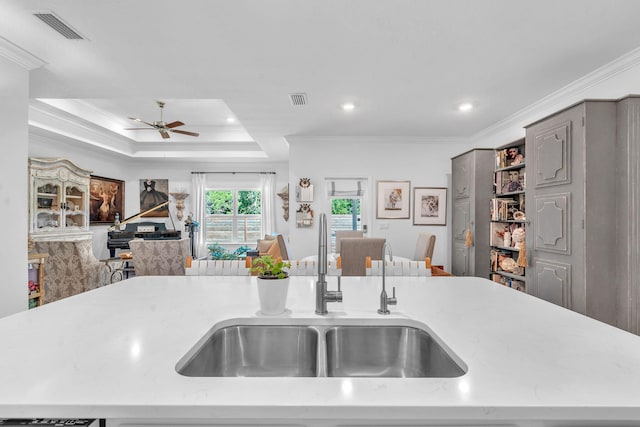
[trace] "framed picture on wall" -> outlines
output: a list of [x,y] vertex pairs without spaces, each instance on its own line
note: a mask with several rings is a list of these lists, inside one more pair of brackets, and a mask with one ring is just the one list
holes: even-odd
[[124,219],[124,204],[125,182],[121,180],[90,175],[89,216],[90,225],[99,224],[113,224],[118,213],[120,220]]
[[447,188],[431,187],[414,187],[414,217],[413,225],[446,225],[446,220]]
[[377,203],[376,218],[383,219],[410,219],[410,181],[377,181]]
[[[168,179],[152,179],[148,178],[140,180],[140,212],[146,211],[160,204],[169,200]],[[143,215],[143,217],[169,217],[168,205]]]

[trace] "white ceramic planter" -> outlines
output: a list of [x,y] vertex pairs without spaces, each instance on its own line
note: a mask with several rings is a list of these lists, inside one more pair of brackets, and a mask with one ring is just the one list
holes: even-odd
[[286,308],[286,303],[289,285],[289,277],[282,279],[264,279],[257,277],[258,291],[259,292],[260,308],[261,313],[265,315],[278,315],[283,313]]

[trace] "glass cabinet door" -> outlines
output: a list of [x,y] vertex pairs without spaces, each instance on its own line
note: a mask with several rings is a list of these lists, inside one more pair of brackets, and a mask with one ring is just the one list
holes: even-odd
[[35,228],[42,231],[47,230],[54,230],[62,227],[61,214],[61,210],[63,201],[61,197],[62,195],[62,190],[59,182],[52,181],[36,180],[35,184],[36,190],[36,203]]
[[85,201],[87,193],[86,186],[72,183],[67,183],[65,187],[65,200],[64,205],[65,223],[65,227],[70,229],[83,228],[87,225],[87,219],[85,215]]

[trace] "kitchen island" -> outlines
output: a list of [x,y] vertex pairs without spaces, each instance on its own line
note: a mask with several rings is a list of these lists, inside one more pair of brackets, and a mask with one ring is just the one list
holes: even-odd
[[[352,425],[504,425],[533,426],[640,425],[640,337],[481,278],[443,277],[387,277],[387,287],[396,286],[398,302],[389,316],[377,315],[381,282],[380,277],[346,277],[342,279],[343,302],[328,304],[329,316],[315,315],[315,277],[292,277],[284,320],[322,319],[328,323],[349,319],[408,319],[422,323],[464,363],[466,374],[453,378],[257,378],[187,377],[176,373],[176,364],[214,325],[233,319],[261,319],[255,277],[144,277],[133,278],[0,319],[0,418],[103,418],[109,426],[160,425],[299,425],[315,426]],[[336,287],[335,278],[330,277],[329,290]]]

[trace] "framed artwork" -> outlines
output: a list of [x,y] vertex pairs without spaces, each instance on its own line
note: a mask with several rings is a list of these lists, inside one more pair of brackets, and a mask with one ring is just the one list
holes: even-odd
[[124,205],[125,181],[91,175],[89,189],[89,217],[90,225],[99,224],[113,224],[118,213],[120,221],[124,219]]
[[414,187],[414,217],[413,225],[446,225],[446,220],[447,188],[431,187]]
[[[143,212],[169,200],[168,179],[152,179],[149,178],[140,180],[140,212]],[[155,210],[141,217],[169,217],[168,205],[163,207]]]
[[377,181],[377,203],[376,218],[385,219],[410,219],[410,181]]

